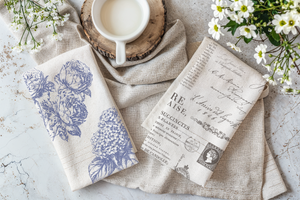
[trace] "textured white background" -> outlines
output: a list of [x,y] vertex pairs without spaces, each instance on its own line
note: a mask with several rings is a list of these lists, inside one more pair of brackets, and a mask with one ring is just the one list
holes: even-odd
[[[207,198],[189,195],[157,195],[145,193],[137,189],[135,190],[100,182],[76,192],[71,192],[61,164],[34,105],[21,78],[22,73],[36,65],[27,52],[19,54],[11,51],[11,47],[17,43],[4,22],[0,20],[0,138],[0,199],[10,200],[25,199],[122,199],[189,199],[198,200]],[[271,87],[270,95],[266,98],[265,103],[266,110],[265,115],[266,138],[288,188],[288,192],[274,199],[280,200],[293,199],[300,199],[300,105],[300,96],[283,95],[280,91],[280,87]],[[167,0],[166,4],[168,12],[168,22],[178,18],[182,20],[186,28],[188,42],[200,41],[207,35],[208,23],[213,15],[210,7],[212,0],[191,0],[187,1],[177,0]],[[241,42],[242,53],[238,54],[233,52],[242,60],[263,74],[267,71],[257,64],[253,57],[254,49],[257,44],[246,45]],[[219,42],[224,47],[227,41],[235,42],[235,38],[226,33]],[[71,3],[79,13],[83,0],[72,0]],[[300,78],[295,76],[296,84]]]

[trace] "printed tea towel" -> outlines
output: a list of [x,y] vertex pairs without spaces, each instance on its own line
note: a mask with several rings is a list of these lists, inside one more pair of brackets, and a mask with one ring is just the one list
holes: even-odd
[[142,125],[150,131],[142,145],[141,149],[155,158],[165,165],[170,167],[190,180],[204,187],[206,182],[210,178],[228,144],[244,119],[257,101],[264,89],[266,82],[259,73],[241,61],[228,51],[211,39],[205,38],[201,45],[196,52],[188,64],[182,72],[169,88],[151,112]]
[[96,63],[92,50],[89,45],[86,45],[63,54],[35,68],[24,73],[23,77],[32,98],[44,122],[44,124],[53,143],[63,166],[72,191],[82,188],[98,181],[110,175],[139,163],[135,155],[136,151],[121,115],[111,95],[104,79]]

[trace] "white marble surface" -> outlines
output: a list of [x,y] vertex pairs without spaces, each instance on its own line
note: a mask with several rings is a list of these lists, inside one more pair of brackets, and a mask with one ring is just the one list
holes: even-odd
[[[17,42],[4,22],[0,20],[0,140],[0,199],[10,200],[25,199],[129,199],[164,199],[168,200],[179,199],[210,199],[191,195],[173,195],[169,194],[159,195],[145,193],[139,190],[135,190],[100,182],[76,192],[71,192],[63,169],[35,107],[22,81],[21,75],[25,71],[37,65],[27,53],[20,53],[12,52],[11,47]],[[266,112],[265,119],[267,140],[287,186],[288,192],[275,198],[279,200],[292,199],[300,199],[300,96],[287,96],[280,93],[280,87],[272,88],[269,96],[265,100]],[[177,0],[169,0],[165,2],[168,10],[168,21],[179,18],[184,22],[187,32],[188,42],[202,40],[204,36],[208,36],[207,25],[213,15],[210,9],[211,0],[191,0],[187,1]],[[264,69],[256,64],[253,57],[255,44],[248,45],[246,51],[246,45],[242,43],[241,48],[245,51],[237,56],[262,73],[267,73]],[[72,0],[71,4],[75,6],[78,12],[84,0]],[[235,41],[228,33],[219,42],[225,46],[226,41]]]

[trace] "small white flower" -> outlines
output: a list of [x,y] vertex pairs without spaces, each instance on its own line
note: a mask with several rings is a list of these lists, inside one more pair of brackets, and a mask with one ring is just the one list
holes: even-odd
[[259,45],[255,48],[255,51],[258,53],[254,54],[254,58],[256,59],[258,65],[262,60],[266,63],[265,55],[266,51],[267,45],[261,44]]
[[269,84],[274,86],[278,84],[277,83],[274,79],[272,75],[271,78],[268,74],[264,74],[266,75],[263,75],[263,78],[267,80],[269,83]]
[[235,13],[236,12],[230,12],[227,10],[226,9],[226,13],[231,20],[237,22],[239,24],[243,22],[244,18],[243,18]]
[[27,19],[29,20],[33,20],[35,16],[35,13],[33,12],[29,12],[28,16],[27,14]]
[[299,91],[295,89],[294,88],[292,93],[295,95],[299,94]]
[[211,8],[214,12],[212,13],[214,13],[214,17],[219,18],[221,21],[225,16],[225,9],[223,7],[227,4],[223,4],[223,2],[221,1],[216,0],[218,1],[214,2],[217,4],[213,4],[212,3]]
[[290,77],[286,77],[285,79],[285,83],[288,85],[292,85],[292,78]]
[[269,74],[266,74],[262,76],[263,78],[267,80],[270,76]]
[[22,23],[17,23],[14,22],[10,23],[10,28],[11,28],[13,32],[23,31],[25,29],[25,25]]
[[229,42],[227,42],[227,46],[231,47],[232,49],[238,52],[242,52],[241,49],[234,44]]
[[69,13],[64,15],[62,20],[60,24],[60,26],[64,26],[64,22],[68,21],[69,19],[70,14]]
[[24,46],[20,44],[17,45],[12,48],[12,49],[19,53],[25,50]]
[[58,6],[63,5],[63,1],[61,0],[52,0],[52,3],[55,4],[60,5]]
[[240,32],[240,34],[246,37],[247,38],[252,38],[250,37],[256,38],[257,36],[255,32],[256,28],[256,26],[252,25],[248,26],[243,26],[239,28]]
[[283,75],[284,73],[284,69],[283,71],[282,67],[278,67],[275,72],[277,75]]
[[271,71],[271,67],[268,63],[267,65],[262,64],[262,66],[264,66],[270,73]]
[[253,8],[254,2],[253,4],[252,0],[239,0],[235,5],[235,6],[234,10],[239,12],[238,14],[243,17],[246,18],[248,18],[251,12],[252,13],[254,10],[254,6]]
[[47,8],[50,10],[53,8],[55,8],[55,6],[52,2],[51,4],[51,1],[50,1],[46,3],[45,6]]
[[214,39],[218,40],[220,39],[220,35],[224,35],[220,30],[220,24],[219,26],[218,21],[219,19],[212,18],[212,20],[208,23],[209,27],[208,31],[209,33],[210,34],[211,34]]
[[62,40],[63,34],[61,33],[52,33],[54,34],[47,36],[53,40],[60,41]]
[[36,42],[35,46],[31,43],[33,42],[29,42],[32,44],[30,44],[31,48],[27,50],[30,52],[28,53],[34,54],[41,51],[42,46],[44,45],[43,40],[42,38],[40,41],[41,42]]
[[292,90],[289,86],[283,86],[283,89],[281,91],[286,94],[290,93]]
[[275,29],[276,33],[280,33],[286,26],[287,28],[287,22],[285,18],[281,15],[278,15],[278,14],[274,16],[274,20],[272,22],[274,26],[275,24]]

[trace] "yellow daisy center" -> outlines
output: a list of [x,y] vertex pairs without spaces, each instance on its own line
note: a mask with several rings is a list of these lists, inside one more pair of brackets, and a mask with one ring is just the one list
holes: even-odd
[[294,26],[295,22],[294,20],[289,20],[289,26]]
[[262,51],[259,51],[258,54],[258,56],[262,58],[262,53],[263,55]]
[[245,28],[245,32],[250,33],[250,29],[249,28]]
[[221,6],[217,6],[217,10],[220,12],[222,12],[222,7]]
[[217,33],[218,32],[218,28],[219,29],[217,25],[214,25],[214,29]]
[[247,12],[248,9],[246,5],[242,5],[244,6],[241,6],[241,11],[243,12]]
[[283,26],[287,23],[283,20],[281,20],[279,23],[280,26]]

